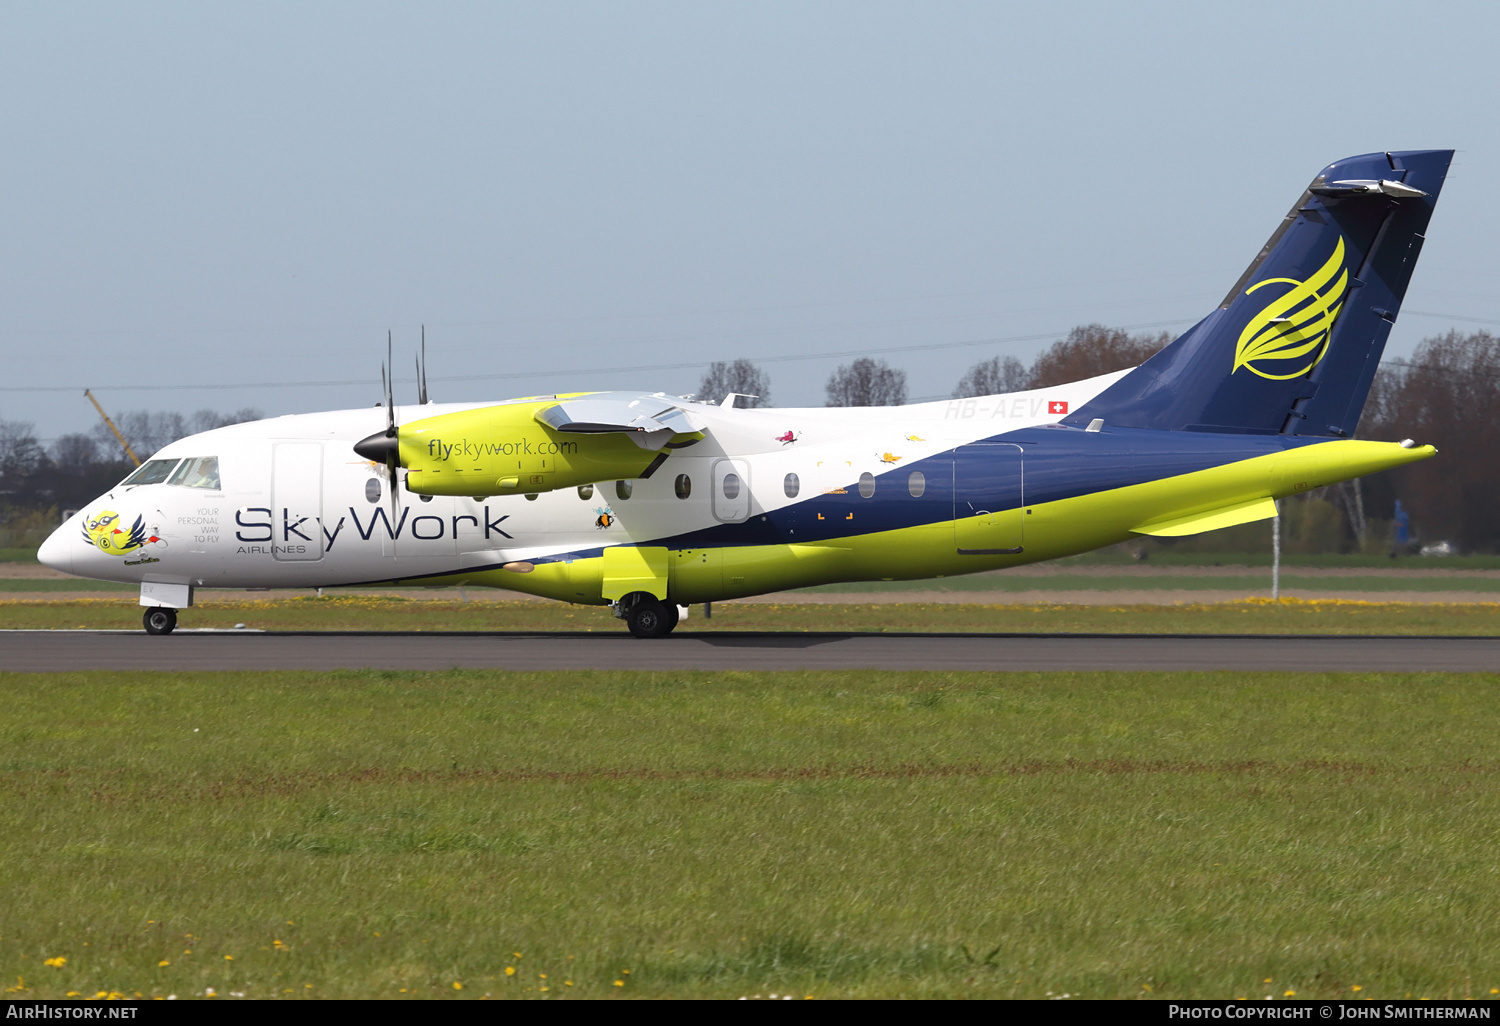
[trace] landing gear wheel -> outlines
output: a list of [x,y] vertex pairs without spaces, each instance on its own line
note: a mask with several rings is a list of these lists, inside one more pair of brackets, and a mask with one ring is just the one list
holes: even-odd
[[677,624],[678,616],[675,606],[668,606],[652,598],[639,600],[630,610],[626,617],[629,630],[636,638],[660,638],[670,633]]
[[177,612],[174,608],[162,607],[153,607],[146,610],[143,616],[143,624],[147,633],[151,635],[163,635],[170,634],[177,625]]

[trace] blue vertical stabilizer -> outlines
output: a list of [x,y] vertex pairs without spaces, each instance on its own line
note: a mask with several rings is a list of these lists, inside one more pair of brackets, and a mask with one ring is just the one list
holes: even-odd
[[1452,156],[1451,149],[1378,153],[1348,158],[1326,167],[1312,182],[1218,308],[1177,340],[1064,420],[1065,425],[1082,426],[1099,417],[1110,427],[1338,437],[1352,435],[1408,284]]

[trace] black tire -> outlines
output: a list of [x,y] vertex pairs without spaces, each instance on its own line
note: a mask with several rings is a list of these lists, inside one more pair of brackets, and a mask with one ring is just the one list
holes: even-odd
[[150,607],[143,613],[143,625],[147,633],[151,635],[163,635],[170,634],[177,625],[177,612],[174,608],[162,607]]
[[670,607],[652,598],[639,600],[631,609],[626,618],[629,630],[636,638],[656,638],[665,637],[676,626],[678,618],[675,607]]

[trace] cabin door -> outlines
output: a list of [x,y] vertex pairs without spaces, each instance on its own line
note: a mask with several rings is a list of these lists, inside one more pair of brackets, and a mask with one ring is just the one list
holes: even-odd
[[1023,551],[1023,465],[1021,448],[1013,444],[973,444],[954,449],[954,523],[956,548],[959,555],[986,555],[1015,554]]
[[272,511],[273,556],[276,561],[314,561],[322,558],[324,539],[322,523],[323,446],[319,443],[275,443],[273,457]]

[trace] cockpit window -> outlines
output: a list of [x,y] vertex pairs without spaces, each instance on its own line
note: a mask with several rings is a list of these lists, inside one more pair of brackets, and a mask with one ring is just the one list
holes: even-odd
[[161,460],[150,460],[143,464],[133,473],[122,482],[122,486],[129,485],[143,485],[159,483],[167,479],[179,461],[175,459],[165,459]]
[[169,480],[168,484],[192,488],[220,490],[220,481],[217,457],[209,457],[189,458],[183,461]]

